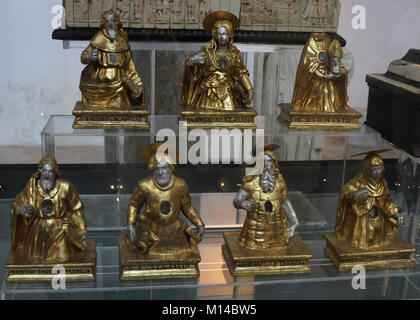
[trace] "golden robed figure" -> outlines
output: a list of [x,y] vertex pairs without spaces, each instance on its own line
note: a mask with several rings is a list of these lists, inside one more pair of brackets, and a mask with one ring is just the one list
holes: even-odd
[[341,61],[343,54],[342,48],[338,40],[331,41],[329,37],[326,33],[313,33],[309,38],[303,50],[297,70],[294,90],[291,104],[285,104],[279,105],[282,111],[279,117],[285,123],[292,129],[359,129],[358,120],[362,115],[348,106],[347,83],[347,72]]
[[241,232],[228,232],[224,233],[225,244],[222,249],[230,271],[233,275],[248,275],[292,273],[309,272],[310,269],[307,262],[312,256],[309,250],[295,231],[298,225],[298,221],[295,211],[288,198],[288,192],[286,184],[279,170],[277,157],[272,150],[278,147],[277,145],[266,145],[264,150],[257,158],[258,163],[263,165],[259,174],[252,174],[245,176],[241,187],[233,202],[236,208],[246,210],[247,214]]
[[[73,113],[76,117],[75,128],[114,128],[118,127],[125,128],[143,128],[147,127],[144,121],[148,114],[144,108],[144,84],[135,65],[129,43],[127,33],[123,30],[119,15],[111,9],[102,14],[100,25],[100,29],[91,40],[89,46],[81,53],[81,63],[87,65],[82,72],[79,86],[82,93],[82,102],[77,103]],[[95,116],[100,120],[95,121]]]
[[[167,152],[159,152],[167,147],[162,144],[156,143],[146,146],[141,153],[142,159],[148,164],[148,168],[153,171],[153,175],[140,180],[129,201],[127,212],[127,222],[128,226],[126,235],[122,235],[119,240],[120,254],[121,280],[149,278],[198,277],[199,273],[198,268],[200,257],[197,246],[204,232],[204,224],[192,202],[186,182],[173,174],[177,156],[173,157]],[[180,218],[181,211],[195,228],[190,226]]]
[[77,192],[71,182],[62,178],[56,160],[52,157],[43,157],[38,165],[38,169],[29,180],[24,190],[15,197],[11,210],[12,250],[5,264],[9,271],[7,281],[16,281],[50,280],[53,276],[52,267],[56,264],[62,264],[67,268],[72,269],[67,264],[79,264],[81,270],[85,267],[84,272],[69,273],[68,280],[78,280],[93,279],[95,274],[96,255],[95,250],[95,242],[87,240],[87,229],[82,203]]
[[410,255],[415,249],[404,240],[395,232],[401,221],[401,208],[393,202],[390,191],[384,176],[384,163],[379,153],[386,150],[379,150],[367,153],[363,163],[362,171],[345,185],[340,192],[337,215],[335,234],[326,234],[327,243],[326,252],[334,262],[340,270],[351,270],[352,266],[358,264],[370,269],[392,267],[408,267],[414,265]]
[[[201,48],[199,52],[186,58],[182,86],[182,104],[187,107],[182,108],[182,114],[188,123],[188,127],[215,128],[253,127],[253,119],[257,113],[250,107],[253,97],[253,89],[249,77],[249,73],[243,63],[240,52],[233,43],[234,32],[239,26],[239,19],[230,12],[216,11],[205,17],[203,24],[205,30],[211,33],[212,37],[211,41]],[[203,121],[203,117],[208,119]]]

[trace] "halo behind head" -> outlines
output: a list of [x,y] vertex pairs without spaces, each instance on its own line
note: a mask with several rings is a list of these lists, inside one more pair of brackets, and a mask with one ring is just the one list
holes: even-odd
[[239,26],[239,19],[233,14],[229,12],[225,11],[215,11],[206,16],[203,22],[203,26],[206,31],[211,33],[214,23],[221,20],[227,20],[231,22],[233,30],[236,30]]

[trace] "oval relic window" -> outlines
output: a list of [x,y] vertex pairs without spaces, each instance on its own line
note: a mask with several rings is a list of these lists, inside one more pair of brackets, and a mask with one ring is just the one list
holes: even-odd
[[47,199],[42,201],[42,212],[46,215],[50,214],[53,211],[54,207],[53,202],[49,199]]
[[264,205],[266,213],[267,212],[272,212],[273,210],[273,204],[268,200],[267,200]]
[[171,206],[169,202],[167,201],[163,201],[162,203],[161,201],[160,207],[160,211],[163,215],[167,215],[169,214],[171,210]]

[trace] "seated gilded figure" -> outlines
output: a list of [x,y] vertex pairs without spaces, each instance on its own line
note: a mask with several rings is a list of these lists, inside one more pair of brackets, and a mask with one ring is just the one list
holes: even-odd
[[314,33],[310,37],[303,51],[298,67],[292,103],[295,109],[330,112],[336,112],[346,110],[348,101],[347,90],[347,72],[341,62],[343,51],[338,40],[331,41],[329,37],[326,33]]
[[243,209],[247,211],[246,218],[239,239],[241,245],[251,249],[266,249],[276,247],[287,247],[290,242],[290,238],[293,237],[295,228],[298,226],[298,221],[294,210],[288,198],[288,190],[285,182],[279,170],[277,158],[273,151],[267,149],[264,152],[263,158],[264,166],[261,174],[257,175],[248,175],[244,177],[242,186],[234,199],[234,206],[238,209]]
[[178,156],[171,154],[165,144],[155,143],[143,148],[140,154],[149,169],[153,171],[152,175],[139,181],[129,201],[127,211],[127,233],[119,237],[120,259],[120,268],[121,280],[133,280],[149,278],[195,278],[199,276],[198,264],[201,260],[197,245],[201,240],[205,230],[204,224],[192,202],[186,182],[173,174]]
[[[144,148],[141,154],[149,169],[153,171],[153,175],[140,180],[129,201],[127,212],[128,225],[127,240],[131,248],[136,247],[141,253],[166,254],[172,255],[185,253],[195,248],[195,243],[200,241],[204,230],[204,225],[197,211],[192,203],[186,182],[173,174],[175,162],[168,153],[163,153],[161,158],[157,149],[163,144],[155,143]],[[181,213],[197,228],[197,232],[179,217]]]
[[71,260],[77,254],[87,249],[87,232],[83,206],[78,194],[71,182],[62,178],[56,160],[52,157],[43,157],[38,164],[38,169],[32,176],[23,191],[17,195],[13,202],[11,210],[12,250],[22,252],[26,259],[35,262],[63,262]]
[[234,208],[246,210],[246,217],[240,232],[224,232],[225,243],[222,247],[222,251],[231,274],[235,276],[272,274],[299,273],[309,272],[310,268],[307,261],[313,256],[295,230],[299,224],[295,211],[289,199],[288,189],[282,175],[279,170],[278,159],[273,151],[278,145],[266,145],[263,152],[259,152],[254,172],[244,177],[242,185],[233,201]]
[[280,104],[281,113],[278,118],[287,125],[289,129],[355,130],[360,129],[359,118],[363,115],[348,105],[347,84],[347,72],[342,63],[343,50],[338,39],[331,41],[327,33],[312,33],[309,38],[302,52],[297,71],[292,101],[290,104]]
[[366,249],[384,246],[389,235],[394,233],[400,220],[400,216],[401,208],[393,202],[390,191],[384,176],[384,164],[382,159],[376,152],[371,152],[364,158],[362,171],[345,185],[342,189],[340,193],[335,231],[338,239],[345,239],[353,247],[361,249]]
[[238,18],[229,12],[221,11],[210,13],[204,20],[203,25],[206,31],[211,32],[212,38],[210,42],[201,48],[199,52],[186,58],[185,67],[182,85],[182,104],[190,106],[200,109],[208,109],[229,111],[250,106],[253,96],[253,89],[249,77],[249,73],[243,63],[240,52],[233,43],[234,30],[238,28],[239,22]]
[[127,33],[123,30],[119,15],[112,10],[105,11],[101,18],[100,29],[91,40],[89,45],[82,53],[81,58],[81,62],[87,65],[82,72],[80,82],[80,89],[82,92],[82,102],[85,107],[103,107],[129,109],[133,104],[140,105],[144,104],[144,84],[136,68],[129,45]]
[[379,154],[389,150],[368,151],[363,161],[362,171],[342,187],[339,197],[335,233],[325,234],[326,242],[325,251],[340,271],[351,271],[354,266],[361,265],[367,269],[411,267],[415,264],[412,255],[416,249],[395,232],[402,222],[401,209],[392,199],[390,190],[384,176],[385,170],[383,161]]

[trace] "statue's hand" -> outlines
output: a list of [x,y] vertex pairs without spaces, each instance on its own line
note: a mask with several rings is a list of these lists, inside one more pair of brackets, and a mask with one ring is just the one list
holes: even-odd
[[19,214],[27,218],[30,218],[32,216],[34,209],[33,205],[29,204],[24,204],[19,207],[18,212]]
[[251,104],[253,99],[254,93],[255,92],[251,89],[248,93],[248,96],[249,104]]
[[293,226],[288,228],[287,229],[288,234],[289,232],[290,237],[293,237],[294,235],[295,230],[297,226]]
[[138,90],[138,94],[136,95],[133,94],[132,93],[133,97],[137,98],[141,96],[143,92],[143,88],[142,86],[138,86],[137,88]]
[[88,60],[88,62],[94,62],[98,61],[98,51],[97,49],[93,49],[89,54],[87,58]]
[[355,193],[355,197],[357,201],[364,201],[368,199],[368,195],[369,191],[367,189],[365,190],[356,191]]
[[80,240],[86,249],[88,245],[87,242],[87,232],[80,235]]
[[256,204],[256,200],[252,199],[248,200],[245,200],[241,202],[241,208],[249,212],[250,211],[251,211],[255,208]]
[[202,240],[202,237],[205,232],[205,226],[202,226],[198,228],[197,233]]
[[129,224],[128,227],[128,239],[131,243],[135,244],[134,243],[136,236],[136,226],[133,224]]
[[191,56],[189,60],[192,65],[197,64],[204,64],[205,62],[206,55],[205,53],[200,51],[201,52],[196,53],[195,55]]
[[391,214],[395,216],[398,216],[399,217],[402,210],[401,209],[398,205],[393,205],[395,206],[392,206],[391,210]]

